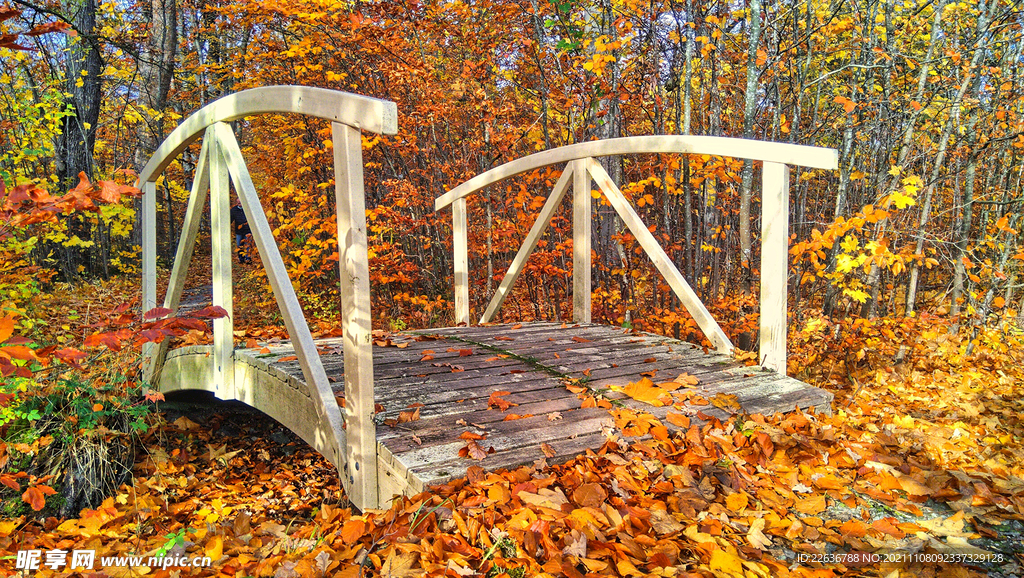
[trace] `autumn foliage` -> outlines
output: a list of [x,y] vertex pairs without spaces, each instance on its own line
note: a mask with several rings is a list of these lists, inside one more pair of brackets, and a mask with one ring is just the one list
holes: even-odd
[[[144,1],[121,4],[22,2],[0,9],[0,444],[0,493],[14,509],[0,524],[0,549],[86,547],[118,555],[174,548],[217,560],[209,574],[275,576],[660,575],[967,575],[994,568],[994,554],[1021,565],[1021,395],[1024,340],[1022,149],[1021,22],[1014,2],[701,2],[441,0],[341,3],[318,0]],[[176,419],[145,434],[132,485],[117,486],[99,506],[52,518],[57,482],[22,461],[62,442],[24,434],[40,422],[31,405],[58,393],[93,439],[110,439],[110,412],[147,407],[159,397],[136,379],[139,347],[171,338],[190,345],[208,340],[206,320],[224,313],[210,309],[181,318],[137,310],[139,235],[134,177],[159,142],[181,119],[224,94],[277,83],[325,87],[391,100],[399,105],[399,134],[363,137],[374,327],[380,332],[452,324],[451,213],[433,213],[433,199],[482,171],[539,150],[601,138],[653,134],[730,136],[829,147],[839,152],[838,171],[793,169],[790,182],[789,375],[836,393],[833,415],[738,416],[724,423],[673,410],[664,422],[591,395],[582,403],[608,409],[619,431],[601,450],[555,466],[539,446],[536,465],[511,472],[482,472],[375,512],[353,513],[325,461],[291,440],[288,454],[253,423],[250,437],[220,430],[227,417]],[[757,344],[758,317],[760,165],[705,155],[640,155],[601,162],[730,337],[737,343]],[[281,253],[316,335],[338,328],[338,257],[330,126],[308,118],[266,115],[237,121],[234,127]],[[605,200],[594,192],[594,320],[703,342],[703,336]],[[474,317],[485,307],[560,173],[555,166],[503,182],[469,199],[470,293]],[[502,320],[566,320],[572,315],[572,214],[562,206],[500,312]],[[259,264],[236,268],[235,330],[240,343],[288,337]],[[171,266],[199,150],[196,143],[168,167],[158,186],[158,245],[161,281]],[[702,399],[685,373],[669,381],[638,374],[619,392],[657,407],[685,397],[689,408],[737,409],[731,398]],[[847,564],[809,561],[834,552],[962,553],[985,563]],[[200,288],[209,276],[207,222],[189,284]],[[485,465],[491,446],[468,431],[463,457]],[[495,390],[487,406],[517,420],[515,405]],[[419,414],[410,407],[393,427]]]

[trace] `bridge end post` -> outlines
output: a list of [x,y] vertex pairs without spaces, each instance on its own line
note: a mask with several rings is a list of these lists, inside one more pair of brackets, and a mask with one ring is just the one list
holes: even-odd
[[592,220],[591,175],[587,169],[590,158],[571,161],[573,180],[573,318],[576,323],[591,323],[592,314],[591,236]]
[[453,254],[454,276],[454,325],[464,324],[468,326],[470,321],[469,287],[468,278],[468,227],[467,202],[464,197],[456,200],[452,203],[453,227]]
[[371,339],[372,335],[367,236],[361,136],[359,130],[350,126],[334,122],[332,128],[334,156],[336,207],[338,224],[339,258],[344,349],[344,365],[346,454],[342,474],[349,476],[350,499],[359,509],[375,508],[379,505],[376,427],[372,418],[374,411],[374,378]]
[[217,395],[222,399],[234,399],[234,365],[232,254],[231,245],[229,175],[222,143],[216,136],[209,144],[209,172],[211,220],[212,268],[212,304],[226,309],[227,316],[213,320],[213,334],[214,380],[217,387]]
[[787,370],[787,297],[789,226],[789,167],[785,164],[765,161],[763,167],[761,238],[760,320],[759,359],[764,367],[785,375]]
[[[156,248],[156,184],[153,180],[140,183],[143,193],[142,202],[142,317],[147,312],[156,307],[157,295]],[[142,367],[149,368],[156,351],[156,344],[148,343],[143,346],[143,356]]]

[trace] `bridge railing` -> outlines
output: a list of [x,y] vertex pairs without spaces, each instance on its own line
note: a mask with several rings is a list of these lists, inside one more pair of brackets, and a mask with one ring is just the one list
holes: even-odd
[[493,320],[572,183],[573,187],[573,315],[576,323],[589,323],[591,319],[591,184],[593,180],[705,335],[719,352],[732,353],[733,344],[595,157],[630,154],[661,153],[701,154],[762,161],[760,324],[759,358],[763,367],[786,373],[787,297],[789,218],[789,165],[826,169],[838,168],[838,152],[833,149],[720,137],[674,136],[639,136],[586,142],[544,151],[503,164],[477,176],[435,199],[435,212],[452,205],[455,296],[455,322],[469,324],[468,241],[466,197],[488,186],[522,173],[553,165],[567,164],[482,316],[480,324]]
[[[395,103],[337,91],[300,86],[276,86],[248,90],[227,96],[202,108],[179,125],[158,148],[139,176],[138,185],[143,191],[143,311],[157,306],[156,243],[156,182],[164,170],[189,144],[202,137],[203,142],[180,239],[163,306],[176,311],[183,290],[209,189],[211,213],[213,304],[224,308],[229,316],[213,321],[213,380],[217,397],[253,403],[254,392],[234,386],[233,306],[229,181],[233,184],[247,216],[251,232],[278,303],[317,414],[317,425],[307,441],[337,466],[350,500],[359,508],[378,507],[376,435],[372,417],[374,403],[369,280],[362,153],[360,130],[383,134],[397,133],[397,108]],[[229,122],[248,116],[275,113],[296,113],[332,121],[336,207],[338,226],[345,377],[344,416],[336,401],[258,195]],[[167,342],[147,348],[147,379],[158,377],[167,352]]]

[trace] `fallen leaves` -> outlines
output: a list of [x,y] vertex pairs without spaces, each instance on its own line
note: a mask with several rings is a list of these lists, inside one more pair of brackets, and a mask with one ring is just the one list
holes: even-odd
[[502,396],[511,395],[511,392],[502,390],[503,391],[496,391],[491,393],[487,401],[488,408],[496,408],[503,412],[510,408],[519,405],[502,398]]
[[477,460],[482,460],[486,458],[488,454],[495,452],[494,448],[492,447],[485,451],[476,441],[471,439],[467,442],[466,446],[459,450],[459,456],[463,458],[469,458]]
[[[647,377],[644,377],[636,382],[631,382],[625,387],[613,386],[612,390],[621,392],[636,400],[656,407],[660,407],[672,404],[672,399],[671,392],[675,390],[666,388],[656,384]],[[676,388],[682,385],[677,384]]]

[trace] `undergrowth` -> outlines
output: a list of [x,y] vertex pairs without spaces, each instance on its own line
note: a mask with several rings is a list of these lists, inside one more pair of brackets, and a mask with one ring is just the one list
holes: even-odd
[[[145,390],[137,378],[139,354],[123,351],[119,353],[106,352],[92,356],[81,369],[60,368],[65,371],[35,372],[31,378],[11,376],[0,381],[4,405],[0,406],[0,470],[4,483],[0,488],[0,501],[4,515],[19,515],[38,509],[43,514],[66,518],[76,516],[84,508],[96,508],[130,477],[140,434],[148,429],[153,418],[152,405],[145,399]],[[38,495],[24,488],[26,484],[40,489]]]

